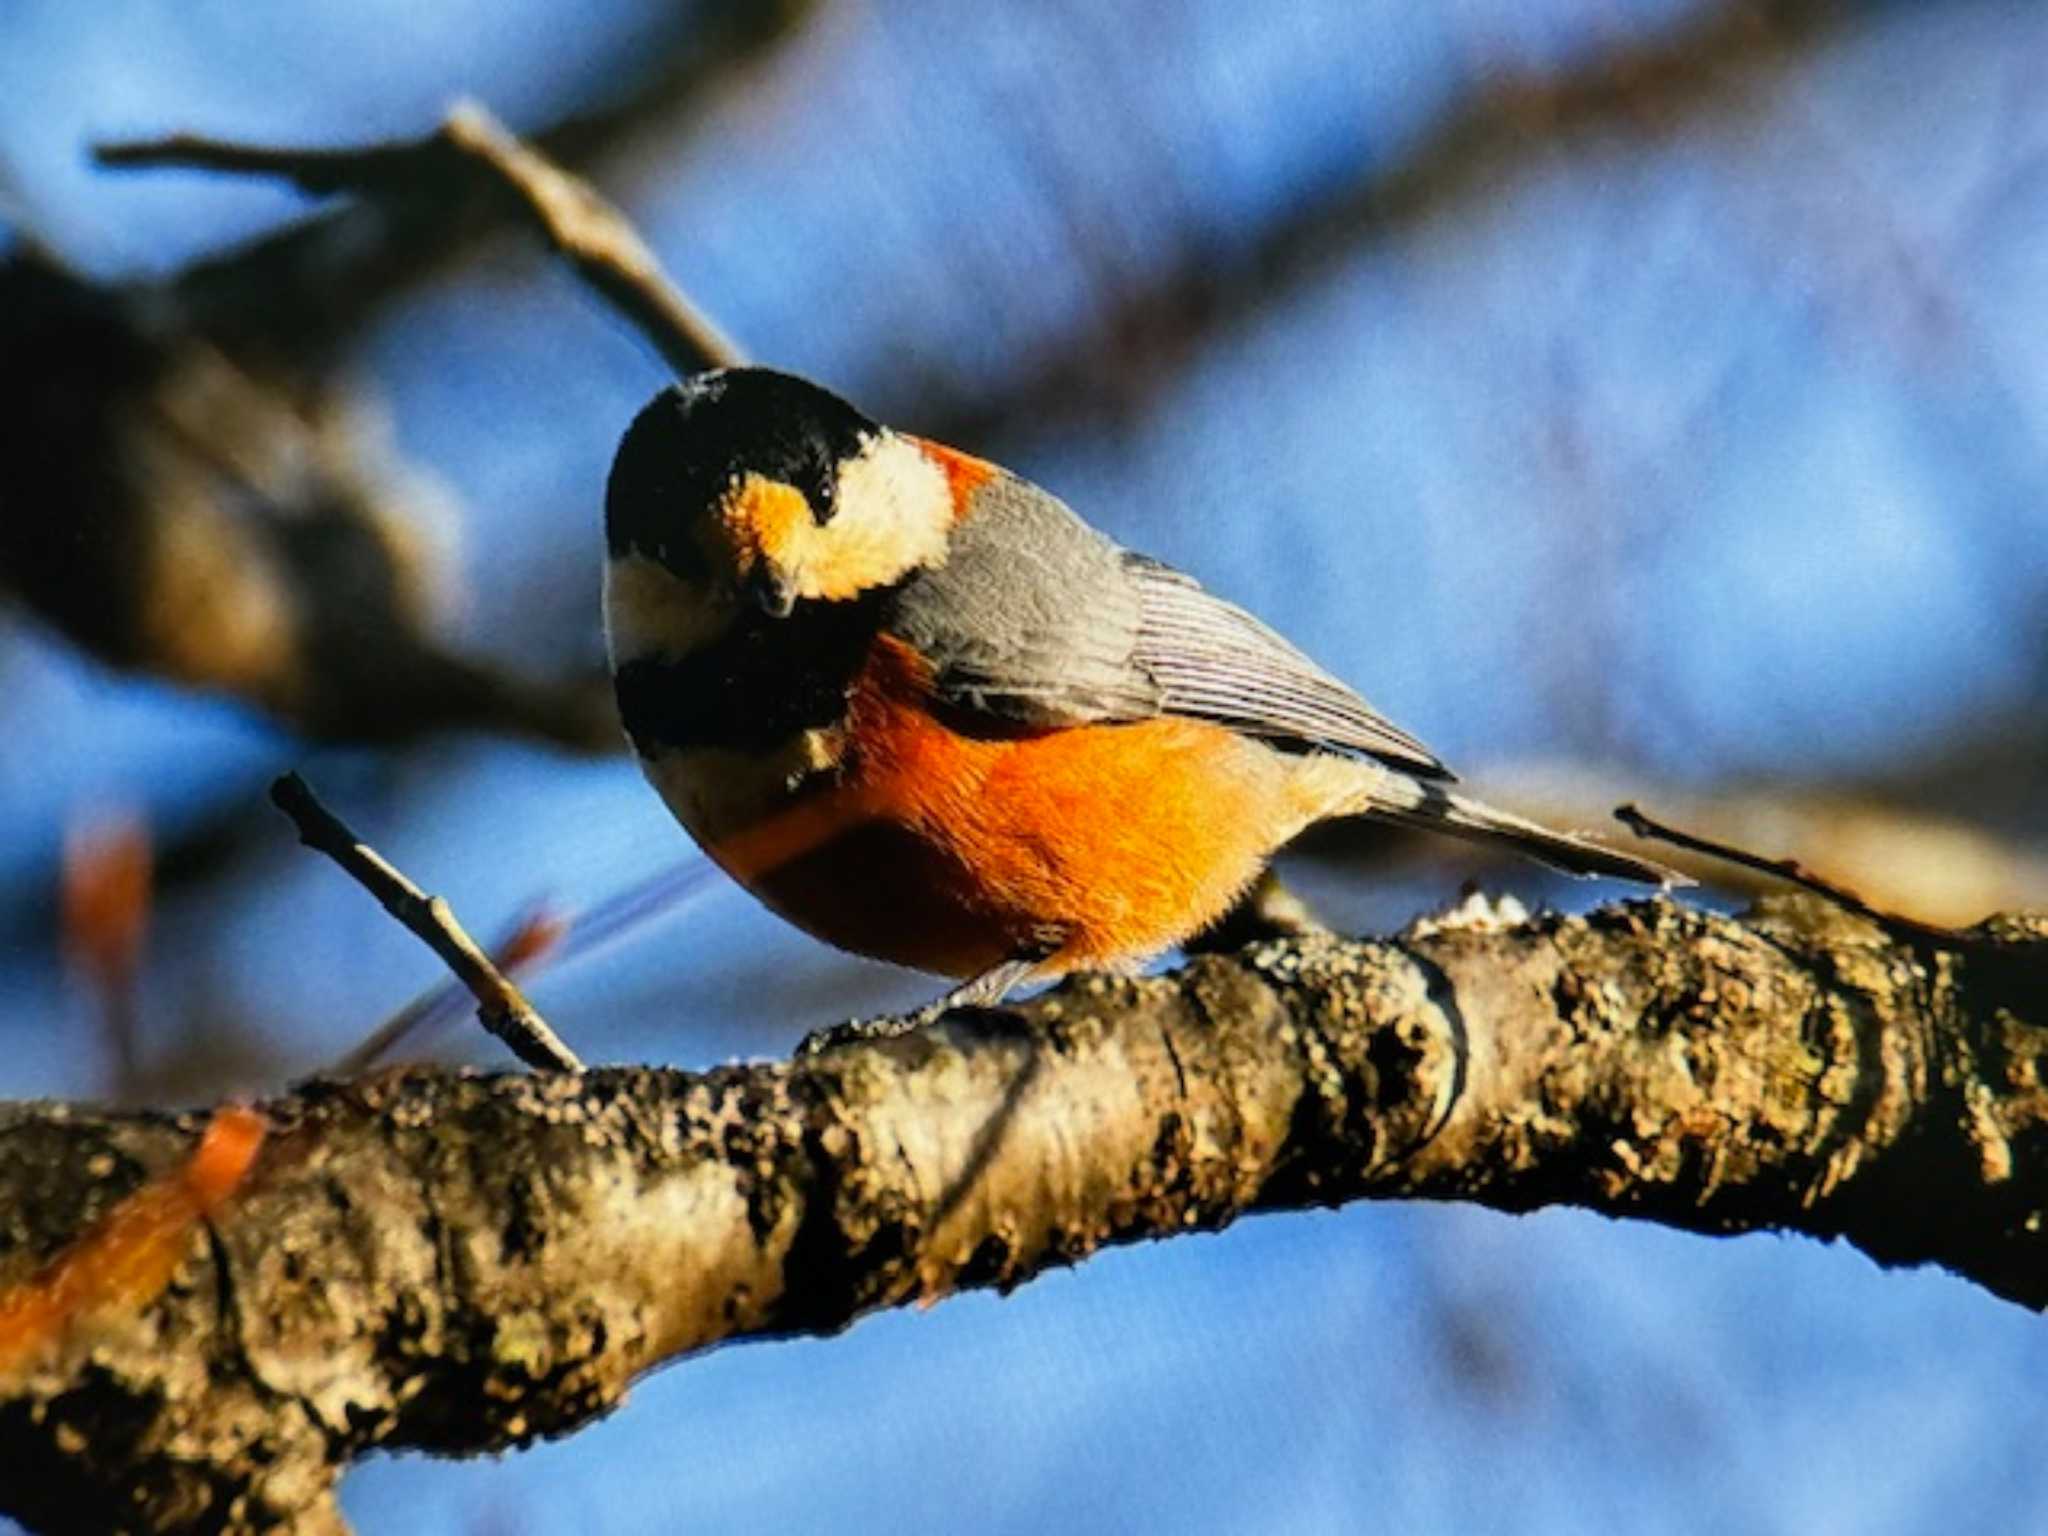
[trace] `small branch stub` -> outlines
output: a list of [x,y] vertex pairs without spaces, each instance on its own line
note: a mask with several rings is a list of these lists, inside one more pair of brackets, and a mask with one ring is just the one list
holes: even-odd
[[99,164],[114,167],[192,166],[229,174],[282,176],[314,195],[432,182],[431,171],[447,169],[451,157],[498,183],[575,273],[681,374],[744,363],[744,353],[670,279],[630,222],[591,186],[512,134],[480,103],[463,101],[450,110],[436,133],[421,140],[348,149],[298,149],[241,144],[186,133],[151,141],[104,144],[95,151]]
[[581,1072],[584,1065],[460,925],[445,900],[427,894],[361,840],[320,803],[305,780],[293,772],[273,782],[270,798],[295,824],[303,844],[327,855],[377,899],[388,912],[435,951],[477,1000],[481,1022],[526,1064],[542,1071]]

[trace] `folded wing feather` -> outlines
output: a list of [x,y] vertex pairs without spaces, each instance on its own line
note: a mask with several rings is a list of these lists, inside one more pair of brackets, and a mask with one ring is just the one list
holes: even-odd
[[978,492],[973,514],[956,529],[946,563],[912,578],[896,597],[888,627],[930,660],[940,699],[956,710],[1008,726],[1057,726],[1177,716],[1210,721],[1281,745],[1368,755],[1421,778],[1447,780],[1452,776],[1424,746],[1249,612],[1208,592],[1190,577],[1148,557],[1126,551],[1086,524],[1056,497],[1007,474]]

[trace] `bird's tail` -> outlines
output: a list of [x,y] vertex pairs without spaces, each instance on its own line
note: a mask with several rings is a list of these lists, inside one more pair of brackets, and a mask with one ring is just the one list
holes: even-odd
[[1505,846],[1569,875],[1584,877],[1602,876],[1667,887],[1693,885],[1692,879],[1655,861],[1614,849],[1581,835],[1555,830],[1451,790],[1441,783],[1414,779],[1396,772],[1382,775],[1368,797],[1355,805],[1355,812],[1480,843]]

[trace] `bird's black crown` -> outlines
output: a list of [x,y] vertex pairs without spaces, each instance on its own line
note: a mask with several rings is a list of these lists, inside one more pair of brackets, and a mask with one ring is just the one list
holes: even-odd
[[675,568],[699,562],[687,528],[712,510],[734,480],[752,472],[790,485],[804,493],[819,524],[830,521],[839,466],[880,429],[840,397],[801,378],[765,369],[737,368],[700,373],[662,390],[642,409],[623,437],[608,481],[606,511],[608,547],[614,557],[635,551]]

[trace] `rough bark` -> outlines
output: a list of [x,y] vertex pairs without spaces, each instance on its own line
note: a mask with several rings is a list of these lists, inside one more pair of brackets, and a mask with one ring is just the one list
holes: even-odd
[[[851,1025],[812,1042],[792,1060],[690,1073],[648,1067],[526,1077],[421,1069],[304,1087],[263,1107],[273,1128],[245,1189],[198,1232],[171,1288],[138,1314],[96,1319],[0,1387],[0,1507],[40,1530],[330,1528],[338,1472],[372,1447],[472,1453],[566,1432],[616,1404],[640,1371],[721,1339],[836,1331],[867,1311],[972,1286],[1010,1287],[1108,1244],[1224,1226],[1241,1214],[1379,1197],[1471,1200],[1510,1211],[1563,1203],[1715,1234],[1774,1228],[1848,1239],[1882,1264],[1938,1263],[2016,1303],[2048,1305],[2048,919],[2002,918],[1946,953],[1912,947],[1810,898],[1767,903],[1740,921],[1655,900],[1535,919],[1477,900],[1380,943],[1311,935],[1266,941],[1153,980],[1082,978],[1011,1012],[960,1014],[902,1033]],[[189,1151],[201,1119],[32,1103],[0,1110],[0,1283],[34,1270],[112,1203]]]

